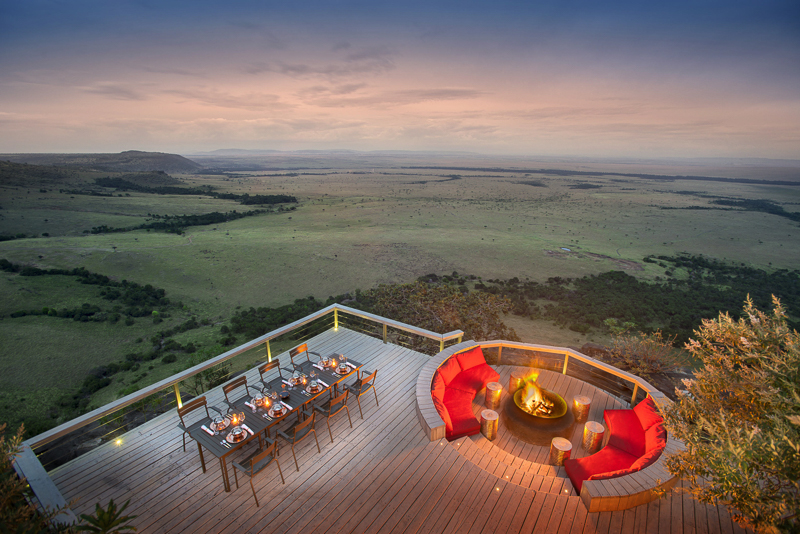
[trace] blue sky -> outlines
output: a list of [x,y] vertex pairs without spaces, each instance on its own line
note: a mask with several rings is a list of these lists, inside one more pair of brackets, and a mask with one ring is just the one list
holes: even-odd
[[0,0],[0,152],[87,152],[135,149],[185,153],[231,147],[252,149],[460,150],[502,154],[649,157],[731,156],[797,158],[800,153],[800,2],[673,2],[657,4],[638,2],[236,2],[74,1]]

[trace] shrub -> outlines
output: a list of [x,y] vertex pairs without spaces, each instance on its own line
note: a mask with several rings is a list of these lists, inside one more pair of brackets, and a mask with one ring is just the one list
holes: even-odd
[[167,354],[161,360],[163,364],[173,363],[177,360],[177,356],[174,354]]
[[679,391],[678,400],[665,413],[670,432],[687,444],[687,450],[666,459],[670,472],[687,478],[691,483],[690,492],[702,503],[722,502],[730,507],[735,520],[760,532],[799,532],[800,526],[800,393],[800,333],[787,327],[786,314],[778,299],[774,297],[772,314],[760,312],[748,297],[741,318],[736,321],[724,312],[715,320],[706,320],[685,347],[704,364],[692,380],[685,380],[686,391]]

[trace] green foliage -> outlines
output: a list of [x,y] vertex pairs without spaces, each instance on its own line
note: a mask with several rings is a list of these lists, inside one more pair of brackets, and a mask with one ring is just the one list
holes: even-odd
[[119,534],[125,532],[136,532],[137,528],[129,524],[136,516],[122,516],[130,501],[127,501],[118,509],[112,498],[105,509],[98,504],[96,506],[95,513],[91,515],[83,514],[80,515],[81,520],[87,523],[78,526],[77,531],[82,532],[86,532],[108,534]]
[[[187,390],[191,392],[194,396],[200,395],[206,391],[223,383],[229,378],[231,371],[231,366],[229,361],[196,374],[189,378],[183,383]],[[223,347],[219,344],[196,351],[187,362],[186,369],[193,367],[224,352]]]
[[445,333],[460,329],[464,331],[466,339],[483,340],[491,339],[520,340],[515,331],[505,326],[501,319],[502,314],[510,312],[512,306],[509,299],[481,292],[466,292],[464,287],[445,284],[430,284],[418,281],[410,284],[381,285],[376,288],[364,292],[359,300],[373,313],[436,332]]
[[675,337],[664,337],[661,331],[646,333],[635,331],[635,323],[627,322],[620,324],[616,319],[608,319],[604,322],[612,333],[612,341],[611,354],[622,367],[639,376],[659,374],[674,371],[688,363],[688,358],[685,352],[674,347]]
[[692,380],[685,380],[686,391],[679,392],[678,401],[668,408],[666,416],[671,434],[687,443],[687,450],[667,458],[667,464],[671,472],[688,478],[692,485],[690,491],[701,502],[720,501],[731,507],[734,518],[742,524],[764,532],[798,532],[800,524],[800,393],[800,334],[788,327],[784,309],[778,299],[774,297],[772,314],[759,311],[748,297],[740,320],[735,320],[725,312],[715,320],[706,320],[685,347],[704,364]]

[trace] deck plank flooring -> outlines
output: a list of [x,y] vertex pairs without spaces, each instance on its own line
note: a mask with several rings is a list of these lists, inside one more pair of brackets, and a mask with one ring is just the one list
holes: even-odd
[[[279,461],[287,484],[281,484],[277,469],[268,470],[254,480],[261,506],[256,507],[246,476],[227,494],[223,489],[218,460],[206,452],[207,473],[202,472],[195,442],[188,438],[185,453],[174,409],[123,435],[122,447],[109,443],[56,469],[49,474],[67,501],[78,499],[72,510],[78,514],[92,512],[96,502],[106,503],[111,498],[120,503],[131,499],[126,513],[137,516],[134,522],[140,533],[274,532],[279,533],[378,533],[415,534],[449,532],[544,532],[556,534],[590,533],[725,534],[746,532],[733,522],[726,508],[698,504],[687,495],[673,492],[662,499],[627,511],[588,514],[562,470],[546,465],[547,449],[524,443],[500,429],[499,438],[493,444],[479,436],[451,442],[428,442],[417,420],[414,399],[417,374],[429,357],[340,327],[309,340],[310,349],[321,353],[342,352],[378,373],[376,385],[379,406],[370,392],[362,398],[363,420],[353,399],[349,403],[353,429],[342,413],[330,422],[335,441],[331,443],[324,421],[318,427],[321,455],[308,437],[296,449],[300,472],[296,471],[290,449],[281,440]],[[566,387],[566,398],[583,393],[593,398],[590,419],[601,420],[604,408],[627,407],[627,403],[607,395],[588,384],[576,383],[557,373],[543,373],[543,386],[555,389]],[[218,387],[206,394],[210,404],[222,405],[222,394]],[[505,390],[512,367],[499,367]],[[259,377],[256,370],[246,372],[249,384]],[[236,453],[240,458],[255,446],[249,444]],[[580,429],[575,429],[572,443],[580,443]],[[585,455],[579,446],[573,450],[573,458]],[[483,404],[483,394],[477,395],[474,409]],[[288,354],[280,354],[281,364],[288,365]]]

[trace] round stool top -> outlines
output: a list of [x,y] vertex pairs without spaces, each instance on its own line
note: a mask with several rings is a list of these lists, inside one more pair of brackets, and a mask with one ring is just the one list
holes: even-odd
[[481,415],[482,419],[489,420],[495,420],[499,418],[499,414],[496,411],[492,410],[486,409],[481,412]]
[[586,396],[579,395],[574,397],[574,401],[578,403],[583,405],[587,405],[591,404],[591,400],[590,398]]
[[590,422],[585,423],[585,430],[598,434],[604,432],[604,426],[598,422],[592,421],[588,421]]
[[529,374],[528,372],[520,371],[512,371],[511,376],[513,378],[522,379]]
[[573,448],[571,442],[567,439],[560,437],[554,437],[551,442],[552,447],[553,447],[560,451],[569,451]]
[[498,382],[491,382],[487,383],[486,388],[488,390],[497,391],[502,390],[502,384]]

